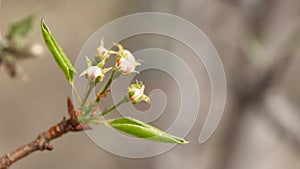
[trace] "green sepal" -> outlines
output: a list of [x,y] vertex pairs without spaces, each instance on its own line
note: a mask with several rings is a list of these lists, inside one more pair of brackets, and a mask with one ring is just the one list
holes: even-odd
[[92,62],[88,57],[87,55],[86,58],[86,62],[88,67],[92,66]]
[[107,68],[102,69],[102,73],[105,74],[113,68],[111,67]]

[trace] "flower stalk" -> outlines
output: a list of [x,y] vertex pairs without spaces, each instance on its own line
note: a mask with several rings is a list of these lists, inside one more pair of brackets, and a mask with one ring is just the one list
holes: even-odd
[[88,99],[89,98],[91,93],[95,86],[95,82],[91,81],[90,80],[87,86],[87,90],[85,94],[85,96],[82,102],[81,106],[83,110],[85,109]]
[[[109,79],[104,87],[99,94],[100,95],[104,94],[110,86],[113,80],[115,72],[116,72],[116,68],[115,70],[114,68]],[[97,97],[96,102],[98,102],[99,101]]]
[[100,116],[105,116],[106,115],[117,108],[119,106],[125,103],[128,103],[129,101],[128,97],[126,95],[123,99],[113,106],[106,110],[101,113]]

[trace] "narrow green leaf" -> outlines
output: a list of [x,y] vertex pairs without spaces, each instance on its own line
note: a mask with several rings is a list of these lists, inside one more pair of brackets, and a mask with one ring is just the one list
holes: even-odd
[[117,119],[116,119],[109,123],[111,127],[112,127],[123,132],[130,134],[137,137],[146,139],[154,141],[161,142],[179,144],[187,144],[188,142],[181,138],[176,137],[148,124],[144,122],[134,119],[130,117],[125,117]]
[[35,14],[31,14],[27,16],[26,16],[18,21],[15,22],[10,25],[8,36],[9,39],[17,40],[22,38],[24,37],[29,33],[33,26],[33,22],[35,17]]
[[70,61],[64,52],[55,39],[51,33],[49,29],[45,23],[43,19],[41,21],[41,28],[45,43],[46,43],[48,48],[52,54],[56,61],[59,66],[63,72],[65,76],[70,83],[72,83],[75,76],[76,72]]

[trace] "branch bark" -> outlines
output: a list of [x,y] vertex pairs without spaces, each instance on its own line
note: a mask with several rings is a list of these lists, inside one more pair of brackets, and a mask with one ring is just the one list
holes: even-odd
[[49,151],[53,149],[52,145],[50,145],[50,141],[51,141],[71,131],[71,132],[75,132],[82,131],[86,129],[91,129],[91,127],[87,124],[81,124],[77,121],[77,117],[80,113],[80,110],[75,110],[72,102],[70,98],[69,97],[67,102],[68,106],[68,112],[70,117],[67,119],[64,117],[62,121],[53,126],[46,131],[39,134],[37,138],[31,142],[27,144],[22,146],[14,151],[10,153],[8,153],[0,158],[0,169],[5,169],[7,168],[17,161],[29,155],[34,152],[39,151],[49,150]]

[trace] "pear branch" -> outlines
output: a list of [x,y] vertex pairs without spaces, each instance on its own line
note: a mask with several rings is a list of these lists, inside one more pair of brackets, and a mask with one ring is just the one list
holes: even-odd
[[17,161],[29,155],[34,152],[39,151],[49,150],[49,151],[53,149],[52,145],[50,145],[50,141],[51,141],[69,132],[77,132],[82,131],[86,129],[91,129],[91,127],[87,124],[80,124],[77,120],[78,115],[80,114],[80,110],[76,110],[74,109],[74,105],[70,98],[68,98],[67,105],[68,103],[68,108],[69,118],[67,119],[64,117],[62,121],[53,126],[49,129],[43,133],[39,134],[37,138],[31,142],[19,148],[12,152],[7,154],[0,158],[0,169],[5,169],[7,168]]

